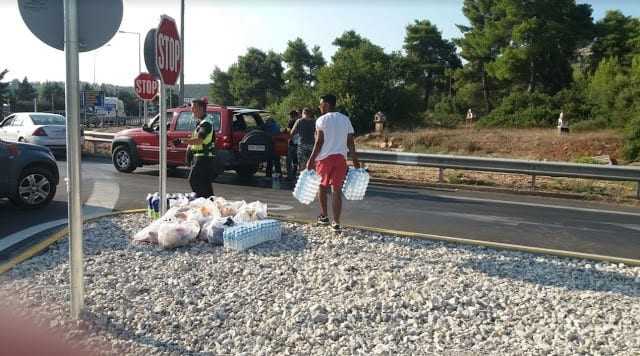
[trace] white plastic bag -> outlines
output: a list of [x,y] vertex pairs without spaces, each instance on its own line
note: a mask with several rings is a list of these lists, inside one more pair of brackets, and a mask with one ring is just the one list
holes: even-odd
[[136,233],[133,237],[133,242],[142,242],[158,244],[158,231],[160,227],[160,223],[156,224],[155,222]]
[[258,201],[246,204],[241,207],[233,218],[234,222],[238,224],[246,223],[264,219],[267,218],[267,205]]
[[220,218],[208,221],[201,229],[198,236],[199,240],[203,240],[215,245],[223,245],[223,237],[224,229],[230,226],[234,226],[234,221],[230,218]]
[[218,205],[213,201],[209,199],[199,198],[188,204],[190,208],[199,210],[203,217],[208,218],[216,218],[220,217],[220,213]]
[[200,225],[196,221],[188,220],[183,222],[165,222],[161,224],[158,233],[158,244],[165,249],[169,249],[185,245],[195,240],[199,233],[200,229]]
[[246,201],[237,201],[233,202],[227,201],[222,206],[220,209],[220,213],[221,217],[232,217],[236,215],[242,207],[246,205]]

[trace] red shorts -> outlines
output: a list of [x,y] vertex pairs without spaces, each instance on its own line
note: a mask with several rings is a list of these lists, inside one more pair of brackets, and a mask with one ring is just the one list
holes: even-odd
[[341,189],[348,170],[347,162],[344,156],[340,154],[334,154],[336,155],[331,155],[322,160],[318,161],[316,164],[316,170],[322,179],[320,185],[325,188],[332,186],[334,190],[337,189]]

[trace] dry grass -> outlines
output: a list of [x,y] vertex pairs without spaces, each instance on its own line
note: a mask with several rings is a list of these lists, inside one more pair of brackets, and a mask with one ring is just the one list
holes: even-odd
[[[399,146],[393,150],[412,152],[492,157],[570,162],[588,161],[590,157],[606,155],[619,161],[623,140],[620,134],[613,130],[605,130],[597,132],[575,133],[559,137],[554,129],[424,129],[410,132],[392,132],[386,134],[386,138]],[[577,193],[588,199],[629,204],[640,206],[635,197],[636,184],[631,182],[612,182],[565,178],[538,177],[536,181],[536,189],[540,191],[559,193]],[[531,190],[531,176],[482,172],[446,170],[444,177],[445,183],[497,187],[518,190]],[[427,183],[438,183],[438,169],[370,164],[369,167],[373,177]],[[364,136],[357,139],[358,147],[379,149],[385,138]]]
[[[386,135],[399,145],[399,149],[409,152],[480,156],[555,161],[573,161],[585,157],[608,155],[615,159],[620,160],[623,140],[620,134],[613,130],[605,130],[597,132],[575,133],[565,136],[558,136],[554,129],[425,129],[409,132],[393,132]],[[358,146],[369,147],[379,149],[383,139],[363,136],[357,139]]]

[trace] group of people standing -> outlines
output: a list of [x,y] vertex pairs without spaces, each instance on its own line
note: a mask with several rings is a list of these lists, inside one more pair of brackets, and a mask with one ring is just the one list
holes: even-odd
[[[290,134],[287,158],[287,178],[292,181],[296,179],[298,171],[303,167],[308,170],[315,170],[321,178],[319,191],[320,213],[317,220],[318,225],[330,225],[336,234],[340,232],[340,219],[342,207],[342,187],[348,171],[347,157],[350,153],[354,168],[360,168],[354,142],[354,129],[349,118],[336,110],[336,97],[330,93],[321,97],[319,108],[321,115],[318,119],[314,118],[313,111],[309,108],[305,108],[300,111],[294,110],[290,112],[287,128]],[[197,124],[191,138],[176,140],[171,144],[185,143],[189,145],[190,152],[193,156],[189,181],[194,192],[200,197],[209,197],[214,194],[211,184],[215,170],[215,136],[212,119],[206,112],[207,102],[203,100],[193,100],[192,105],[192,112]],[[272,118],[265,123],[265,133],[280,133],[280,128]],[[280,173],[280,157],[276,157],[267,164],[267,176],[271,175],[273,166]],[[331,225],[328,214],[328,194],[331,189],[332,219]]]

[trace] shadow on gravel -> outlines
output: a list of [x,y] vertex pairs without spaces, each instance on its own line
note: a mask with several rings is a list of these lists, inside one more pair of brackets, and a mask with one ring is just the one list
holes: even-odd
[[[603,271],[592,268],[587,269],[579,266],[573,267],[566,265],[571,260],[567,259],[559,262],[551,260],[541,260],[534,258],[524,259],[520,257],[499,255],[501,259],[497,259],[495,254],[473,252],[474,256],[461,264],[460,268],[470,268],[491,277],[506,278],[544,286],[556,287],[574,291],[588,291],[619,294],[631,297],[640,297],[640,286],[633,278],[614,271]],[[595,267],[596,262],[590,264]]]
[[110,322],[106,323],[108,316],[86,311],[84,317],[90,324],[92,329],[110,333],[120,340],[128,341],[132,341],[139,344],[155,348],[159,351],[166,352],[176,353],[180,355],[211,355],[211,353],[201,352],[195,352],[187,350],[184,346],[174,342],[166,340],[161,340],[145,335],[136,335],[135,331],[130,327],[121,323],[115,322],[112,319]]

